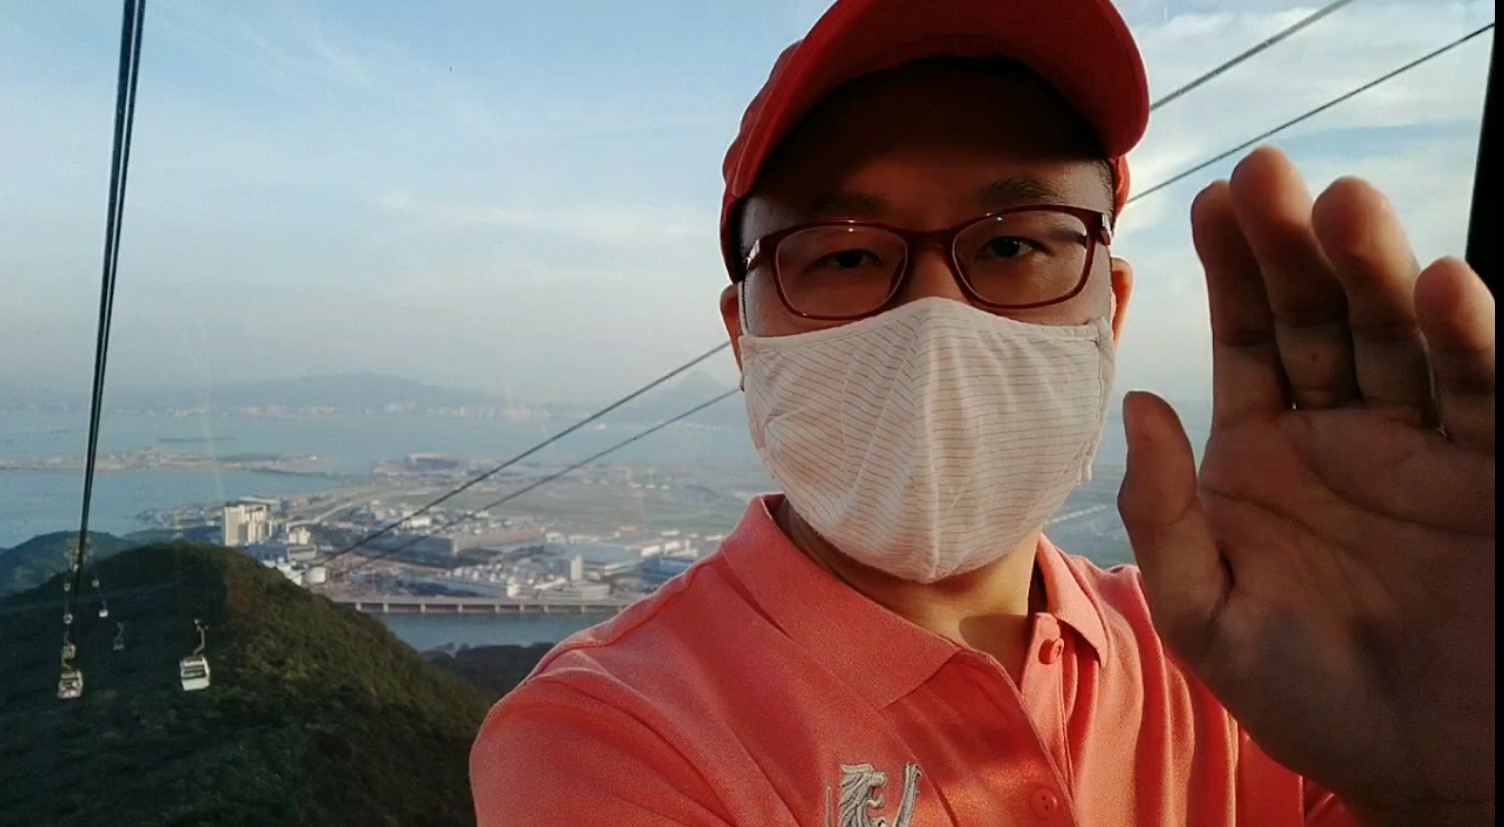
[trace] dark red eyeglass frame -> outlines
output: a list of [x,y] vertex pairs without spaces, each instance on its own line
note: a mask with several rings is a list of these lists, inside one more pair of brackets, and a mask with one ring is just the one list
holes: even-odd
[[[889,307],[911,277],[916,250],[933,243],[947,251],[953,275],[969,301],[989,310],[1025,310],[1048,306],[1067,301],[1080,293],[1088,281],[1098,244],[1110,246],[1112,239],[1112,219],[1109,214],[1087,208],[1058,205],[1030,205],[993,211],[946,228],[928,231],[906,229],[879,222],[854,219],[812,222],[785,228],[761,237],[752,244],[744,260],[744,268],[735,281],[742,282],[756,269],[771,258],[774,284],[781,302],[789,312],[802,318],[818,321],[852,321],[876,315]],[[1013,214],[1040,211],[1056,212],[1073,216],[1085,223],[1088,234],[1087,254],[1082,273],[1069,293],[1051,300],[1024,304],[1002,304],[988,301],[975,290],[957,258],[955,243],[961,233],[981,223]],[[875,309],[863,313],[837,316],[805,313],[794,306],[786,292],[778,269],[776,251],[783,239],[797,232],[820,227],[870,227],[886,230],[901,238],[906,244],[905,257],[898,268],[887,296]]]

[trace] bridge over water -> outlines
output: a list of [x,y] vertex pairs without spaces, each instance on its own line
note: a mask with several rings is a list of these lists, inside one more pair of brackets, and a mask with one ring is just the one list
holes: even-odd
[[452,614],[456,615],[557,614],[614,614],[634,602],[632,598],[612,597],[589,600],[546,600],[533,598],[525,599],[497,597],[409,596],[376,596],[358,598],[350,597],[332,598],[336,604],[371,614]]

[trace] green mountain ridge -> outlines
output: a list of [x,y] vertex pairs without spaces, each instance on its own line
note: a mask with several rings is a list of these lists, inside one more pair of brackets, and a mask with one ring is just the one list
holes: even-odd
[[[100,562],[111,616],[101,619],[87,589],[76,613],[77,666],[84,673],[84,697],[66,702],[56,698],[62,630],[61,576],[0,602],[0,825],[113,825],[117,827],[218,824],[274,825],[457,825],[474,823],[467,776],[468,748],[489,704],[510,686],[503,681],[485,692],[436,666],[395,638],[383,624],[297,587],[274,571],[226,549],[180,543],[124,551]],[[193,619],[205,622],[212,687],[189,694],[180,689],[179,660],[197,644]],[[112,649],[118,621],[124,624],[125,649]]]
[[[0,595],[36,587],[50,578],[67,570],[70,557],[76,546],[77,532],[64,531],[39,535],[8,549],[0,548]],[[142,544],[101,532],[89,532],[88,539],[95,560],[104,559]]]

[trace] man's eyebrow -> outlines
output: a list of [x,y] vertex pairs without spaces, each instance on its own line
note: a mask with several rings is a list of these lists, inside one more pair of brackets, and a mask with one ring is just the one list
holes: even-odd
[[1055,189],[1041,181],[1027,177],[1017,176],[995,180],[979,188],[974,197],[980,205],[989,210],[1031,204],[1050,203],[1055,204],[1064,203],[1066,199]]
[[[973,198],[985,209],[989,210],[1021,205],[1047,203],[1063,203],[1067,200],[1059,191],[1039,180],[1024,176],[1014,176],[995,180],[979,188]],[[803,209],[804,217],[810,220],[837,218],[879,219],[891,214],[892,206],[888,200],[876,194],[856,192],[834,191],[819,195]]]
[[888,200],[875,194],[866,193],[834,191],[826,193],[813,200],[804,208],[804,213],[807,218],[815,220],[831,218],[856,218],[875,219],[891,214],[891,205]]

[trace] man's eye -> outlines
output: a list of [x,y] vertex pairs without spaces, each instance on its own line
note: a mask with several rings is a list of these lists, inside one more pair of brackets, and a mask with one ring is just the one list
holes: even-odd
[[817,266],[840,270],[847,270],[880,265],[882,261],[872,252],[865,249],[850,249],[831,253],[821,257],[815,262]]
[[985,258],[1007,260],[1019,258],[1030,252],[1038,249],[1038,245],[1027,239],[1009,236],[1000,236],[985,243],[979,251],[979,257]]

